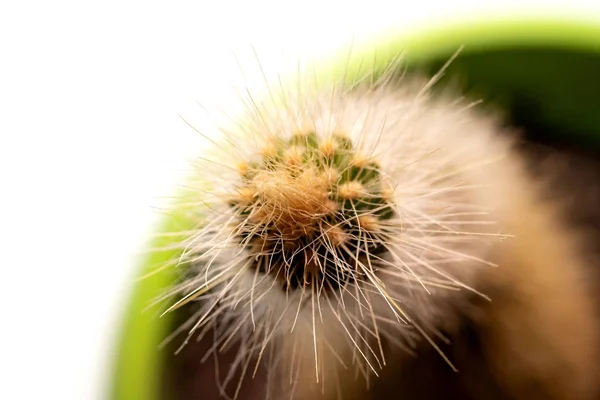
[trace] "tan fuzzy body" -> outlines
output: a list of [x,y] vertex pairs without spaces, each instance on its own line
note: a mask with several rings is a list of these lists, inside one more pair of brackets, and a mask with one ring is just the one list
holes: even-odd
[[[528,173],[515,147],[516,139],[502,129],[497,118],[418,87],[415,82],[397,87],[390,83],[339,91],[335,88],[297,93],[283,92],[284,100],[253,107],[229,140],[218,163],[230,156],[233,166],[214,178],[214,186],[224,188],[205,211],[208,224],[185,241],[183,260],[190,260],[192,277],[175,290],[182,296],[174,308],[197,300],[201,308],[182,325],[203,340],[211,328],[215,332],[213,357],[235,348],[219,394],[238,399],[362,399],[374,397],[381,382],[392,388],[403,380],[411,359],[431,347],[459,381],[470,369],[449,351],[451,339],[469,319],[476,326],[485,363],[496,383],[508,397],[517,399],[592,400],[598,393],[597,383],[600,329],[578,237],[562,219],[553,198],[543,198],[541,186]],[[242,383],[247,376],[258,377],[247,393]]]

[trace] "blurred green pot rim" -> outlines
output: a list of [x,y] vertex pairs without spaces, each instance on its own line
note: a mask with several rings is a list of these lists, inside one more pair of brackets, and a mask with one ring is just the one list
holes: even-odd
[[[573,137],[593,137],[596,143],[600,141],[600,27],[587,22],[523,18],[516,20],[482,20],[478,22],[459,23],[402,36],[388,32],[370,46],[354,49],[349,61],[347,52],[322,65],[324,79],[340,77],[343,73],[357,75],[369,72],[362,66],[363,72],[359,72],[359,63],[364,59],[376,59],[372,65],[375,69],[386,66],[404,48],[408,67],[415,66],[434,74],[462,45],[463,50],[445,75],[457,74],[465,77],[468,87],[481,93],[494,96],[508,107],[520,110],[524,123],[551,131],[576,132]],[[135,286],[123,320],[109,391],[110,398],[117,400],[154,400],[160,398],[161,369],[164,353],[159,348],[160,341],[172,330],[169,315],[159,319],[158,309],[144,310],[153,298],[173,284],[175,278],[171,268],[137,282]],[[179,210],[164,218],[157,232],[169,232],[190,229],[192,222],[186,218],[184,210]],[[179,255],[174,250],[165,250],[152,253],[140,261],[143,275]],[[151,244],[153,248],[166,247],[176,241],[176,237],[160,237]],[[531,98],[541,100],[531,103]]]
[[440,57],[447,57],[461,45],[465,46],[464,52],[486,51],[514,46],[525,47],[529,46],[574,49],[596,52],[600,52],[600,18],[597,22],[579,20],[553,19],[548,19],[520,16],[522,17],[496,19],[486,18],[476,21],[446,23],[441,26],[418,30],[404,35],[395,35],[390,31],[384,35],[390,44],[390,49],[396,51],[401,48],[405,49],[409,58],[429,59]]

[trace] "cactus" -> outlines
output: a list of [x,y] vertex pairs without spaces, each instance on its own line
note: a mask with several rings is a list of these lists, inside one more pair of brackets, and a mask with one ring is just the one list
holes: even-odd
[[[507,152],[509,142],[498,138],[496,120],[443,97],[429,98],[427,81],[410,80],[400,85],[385,73],[381,79],[341,89],[336,86],[291,94],[288,89],[264,104],[255,104],[234,128],[223,129],[223,140],[217,144],[215,155],[201,166],[202,186],[192,200],[206,203],[195,208],[207,223],[192,231],[182,245],[181,263],[189,266],[181,284],[169,293],[181,296],[168,312],[196,300],[200,305],[194,315],[181,328],[191,337],[201,338],[215,328],[217,336],[211,353],[239,344],[238,357],[223,384],[227,386],[237,369],[246,373],[252,361],[257,369],[261,360],[284,381],[290,381],[280,370],[301,369],[305,380],[318,383],[338,372],[339,365],[351,365],[367,379],[385,366],[385,343],[412,352],[421,337],[437,348],[432,336],[441,336],[439,328],[452,318],[455,303],[445,304],[447,298],[462,290],[486,297],[469,284],[479,269],[495,265],[484,258],[488,247],[510,235],[499,231],[486,197],[487,177]],[[263,360],[272,345],[277,356]]]
[[[362,55],[356,63],[340,65],[323,86],[303,77],[297,82],[271,85],[265,102],[248,97],[245,114],[215,142],[214,154],[203,159],[187,191],[159,231],[164,233],[153,243],[160,250],[143,262],[147,268],[161,263],[161,273],[142,281],[135,294],[119,356],[115,398],[160,398],[155,384],[179,366],[177,359],[161,360],[156,341],[175,319],[159,320],[140,311],[157,288],[171,288],[158,300],[176,298],[167,311],[181,310],[178,320],[187,320],[168,339],[179,345],[178,333],[186,335],[182,348],[193,338],[209,343],[206,357],[190,351],[199,361],[215,355],[227,371],[216,378],[223,397],[258,397],[242,380],[255,375],[266,398],[349,398],[363,394],[354,374],[369,379],[387,366],[387,379],[400,382],[405,352],[419,354],[418,342],[434,345],[446,340],[443,334],[457,332],[463,315],[474,311],[477,332],[492,375],[511,398],[588,399],[596,389],[597,329],[588,287],[580,280],[585,264],[575,235],[557,217],[553,201],[561,190],[552,192],[550,202],[538,197],[538,181],[530,178],[498,119],[442,93],[431,96],[429,83],[362,76],[363,61],[374,57]],[[439,32],[415,41],[410,54],[436,70],[446,56],[464,42],[473,53],[458,60],[472,87],[484,89],[483,96],[513,101],[524,92],[537,100],[541,111],[533,113],[550,127],[593,137],[595,111],[589,76],[595,58],[572,59],[564,44],[595,50],[597,29],[523,21],[491,27],[488,21],[473,28]],[[210,389],[215,383],[201,380],[193,386]],[[220,354],[229,350],[237,354],[232,363]],[[172,271],[182,272],[177,285],[172,287]],[[387,53],[375,63],[376,69],[390,60]],[[165,398],[178,398],[179,393],[167,392]]]

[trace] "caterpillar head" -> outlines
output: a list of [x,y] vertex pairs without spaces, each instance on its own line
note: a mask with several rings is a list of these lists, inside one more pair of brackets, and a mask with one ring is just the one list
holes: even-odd
[[[211,160],[201,166],[202,182],[195,194],[195,219],[199,215],[203,223],[184,240],[181,260],[188,272],[174,292],[181,297],[172,308],[195,301],[194,314],[182,328],[191,337],[203,337],[209,332],[216,332],[210,354],[234,346],[238,354],[227,376],[222,379],[223,388],[233,381],[237,371],[244,375],[265,365],[271,378],[276,377],[287,396],[307,394],[298,382],[309,380],[320,385],[340,378],[342,369],[347,368],[369,379],[385,366],[386,356],[398,348],[410,352],[422,338],[436,346],[432,336],[439,336],[467,292],[479,294],[476,283],[477,271],[494,265],[486,259],[489,251],[502,237],[492,210],[499,194],[489,189],[491,177],[499,170],[496,162],[504,157],[510,144],[497,136],[496,121],[444,96],[433,99],[425,86],[385,79],[369,86],[361,84],[345,89],[340,83],[327,87],[281,87],[281,92],[262,104],[250,99],[246,114],[234,126],[223,129],[223,138]],[[236,397],[241,389],[239,383],[228,395]]]

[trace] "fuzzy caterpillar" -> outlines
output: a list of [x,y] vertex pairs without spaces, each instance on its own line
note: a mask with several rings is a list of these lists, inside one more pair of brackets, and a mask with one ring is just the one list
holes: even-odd
[[[438,346],[456,328],[463,314],[471,312],[484,331],[492,372],[510,395],[517,398],[592,399],[595,388],[596,329],[591,302],[579,275],[583,269],[574,237],[555,217],[556,210],[539,199],[537,185],[528,176],[510,133],[502,132],[498,118],[447,94],[431,93],[431,82],[410,78],[395,79],[395,63],[380,78],[348,83],[342,81],[327,85],[272,85],[264,102],[249,96],[245,115],[223,131],[222,140],[198,167],[201,180],[190,185],[190,217],[202,222],[182,240],[179,267],[185,271],[181,283],[164,297],[179,296],[168,311],[188,309],[190,316],[176,333],[184,333],[189,341],[209,339],[208,357],[232,350],[235,355],[219,380],[219,395],[231,398],[363,398],[388,366],[427,345],[434,347],[452,370],[456,366]],[[249,394],[244,388],[248,377],[261,376],[259,388]]]

